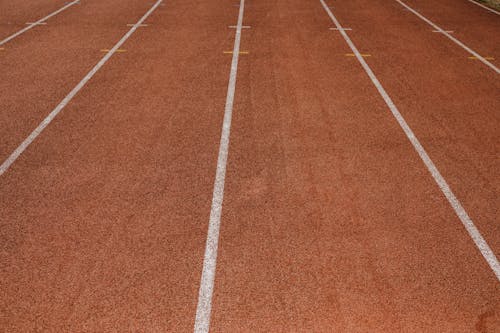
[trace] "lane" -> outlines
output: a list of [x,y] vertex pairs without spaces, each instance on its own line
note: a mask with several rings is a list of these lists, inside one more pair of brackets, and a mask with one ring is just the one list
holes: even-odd
[[0,41],[26,27],[26,22],[33,22],[52,13],[65,6],[70,1],[56,0],[40,0],[36,1],[30,0],[8,1],[4,0],[0,2]]
[[484,4],[480,3],[477,1],[471,0],[467,0],[471,3],[478,6],[483,8],[491,13],[498,15],[500,15],[500,12]]
[[0,312],[6,314],[0,323],[1,329],[11,332],[25,332],[34,330],[84,332],[102,331],[191,332],[193,328],[217,155],[231,57],[222,53],[233,45],[234,31],[227,26],[233,24],[238,13],[231,2],[168,1],[147,19],[148,26],[140,29],[122,46],[127,52],[116,54],[76,97],[0,180],[0,187],[5,195],[0,196],[1,255]]
[[500,29],[500,12],[494,11],[490,12],[469,2],[466,3],[447,0],[432,3],[419,1],[415,3],[423,10],[444,25],[456,29],[456,33],[459,38],[465,41],[472,47],[480,52],[485,56],[490,56],[496,58],[490,61],[500,68],[500,49],[498,36]]
[[[443,30],[442,34],[459,47],[466,49],[474,57],[482,62],[500,75],[498,56],[500,49],[500,37],[498,37],[500,29],[500,22],[499,18],[483,12],[478,12],[467,8],[470,4],[464,7],[464,4],[456,6],[455,3],[446,5],[446,3],[434,5],[434,2],[424,1],[411,1],[405,2],[396,0],[404,9],[414,13],[415,15],[438,31]],[[437,30],[434,25],[442,28]]]
[[[240,52],[245,55],[247,51],[240,51],[241,40],[243,25],[245,1],[241,0],[239,6],[237,24],[229,27],[235,29],[235,38],[232,52],[231,70],[229,76],[224,115],[222,127],[214,186],[212,198],[212,202],[203,264],[194,329],[194,333],[208,333],[210,324],[211,310],[216,266],[220,225],[224,192],[225,178],[230,138],[230,131],[237,78],[237,74]],[[225,54],[231,53],[225,50]]]
[[468,1],[458,1],[448,0],[440,1],[418,0],[410,0],[407,3],[418,8],[424,15],[447,29],[454,31],[453,35],[463,41],[484,56],[490,56],[496,58],[490,61],[499,67],[500,61],[500,49],[498,36],[500,29],[500,15],[492,13]]
[[336,17],[324,1],[320,0],[321,4],[352,51],[355,57],[366,73],[405,134],[427,169],[447,200],[473,241],[480,252],[489,265],[492,271],[500,282],[500,263],[480,232],[453,192],[449,185],[418,139],[385,89],[376,75],[364,59],[364,56],[350,38]]
[[327,30],[332,24],[319,3],[295,1],[256,2],[245,10],[245,24],[252,25],[251,34],[242,41],[242,48],[249,51],[248,60],[240,65],[231,139],[219,246],[211,332],[437,332],[494,331],[499,319],[499,284],[376,90],[356,60],[344,55],[351,52],[338,32]]
[[336,5],[335,14],[343,25],[354,29],[349,34],[354,43],[371,56],[366,60],[390,95],[453,191],[498,257],[500,252],[500,227],[497,223],[500,187],[498,172],[500,165],[497,152],[497,144],[500,140],[498,129],[500,119],[498,115],[500,83],[497,75],[482,64],[469,59],[466,52],[457,51],[453,44],[444,43],[441,37],[427,31],[415,30],[413,24],[415,19],[411,13],[401,14],[396,7],[379,0],[362,10],[354,10],[360,5],[361,1],[353,1],[348,4]]
[[94,76],[99,70],[103,68],[110,59],[117,53],[122,53],[126,50],[120,49],[125,43],[139,28],[147,26],[144,22],[148,19],[151,14],[162,4],[162,0],[158,0],[154,4],[136,23],[126,25],[131,27],[111,49],[100,50],[106,54],[104,56],[63,99],[43,120],[14,151],[0,166],[0,176],[7,172],[11,165],[17,161],[25,150],[36,140],[51,123],[64,109],[72,100],[86,85]]
[[0,158],[3,162],[15,149],[37,126],[105,54],[101,50],[111,48],[130,28],[127,24],[136,22],[152,5],[139,0],[112,0],[107,2],[97,1],[87,1],[86,4],[51,19],[52,24],[33,30],[29,33],[8,43],[0,55],[0,66],[2,70],[0,110],[0,130],[2,137],[0,144]]

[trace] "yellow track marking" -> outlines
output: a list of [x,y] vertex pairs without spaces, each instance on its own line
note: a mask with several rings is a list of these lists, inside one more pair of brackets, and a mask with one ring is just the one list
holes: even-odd
[[[495,60],[495,58],[490,56],[485,56],[487,57],[482,57],[486,60]],[[470,58],[468,59],[474,60],[478,60],[478,58],[474,56],[471,56],[467,58]]]
[[[350,57],[354,57],[357,56],[353,53],[347,53],[349,54],[346,54],[344,55]],[[363,57],[371,57],[371,54],[359,54]]]
[[[118,49],[114,52],[119,53],[123,53],[127,51],[123,49],[122,49]],[[108,52],[111,50],[109,49],[101,49],[101,52]]]
[[[239,54],[244,55],[248,55],[249,53],[249,51],[240,51]],[[225,51],[222,53],[227,54],[233,54],[233,51]]]

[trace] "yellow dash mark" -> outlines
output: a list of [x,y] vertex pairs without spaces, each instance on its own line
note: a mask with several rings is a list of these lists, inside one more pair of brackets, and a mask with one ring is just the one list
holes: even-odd
[[[490,56],[485,56],[487,57],[482,57],[486,60],[495,60],[495,58]],[[471,56],[467,58],[470,58],[468,59],[475,60],[479,60],[478,58],[474,56]]]
[[[249,53],[249,51],[240,51],[239,54],[246,55],[250,54]],[[233,51],[225,51],[222,53],[227,54],[233,54]]]
[[[347,53],[349,54],[345,54],[345,56],[351,57],[355,57],[356,55],[353,53]],[[371,55],[369,54],[359,54],[363,57],[371,57]]]
[[[127,51],[123,49],[122,49],[118,49],[114,52],[119,53],[123,53]],[[101,52],[108,52],[111,50],[109,49],[102,49]]]

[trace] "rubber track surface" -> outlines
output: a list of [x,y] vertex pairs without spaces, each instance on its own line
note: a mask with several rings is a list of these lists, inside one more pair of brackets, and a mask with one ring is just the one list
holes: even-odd
[[[500,284],[385,104],[338,31],[330,30],[332,23],[318,0],[246,0],[242,38],[231,133],[211,319],[211,332],[500,332]],[[238,1],[165,1],[86,85],[0,179],[0,332],[193,332],[231,58],[235,25],[238,14]],[[327,2],[361,52],[445,178],[496,255],[500,256],[499,194],[500,86],[498,75],[394,1],[331,1]],[[140,0],[84,1],[6,44],[0,54],[0,158],[5,159],[106,53],[154,3]],[[465,1],[408,0],[407,3],[482,55],[495,57],[496,67],[500,56],[500,17]],[[0,36],[6,36],[64,5],[64,1],[0,1]]]

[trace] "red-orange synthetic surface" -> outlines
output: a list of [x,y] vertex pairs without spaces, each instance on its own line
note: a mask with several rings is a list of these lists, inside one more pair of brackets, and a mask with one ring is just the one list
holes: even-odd
[[[211,318],[211,332],[500,332],[500,284],[356,58],[338,31],[328,30],[334,25],[318,0],[248,0],[245,7],[241,48],[236,86]],[[229,74],[233,47],[239,1],[166,0],[146,21],[96,74],[0,179],[0,332],[193,332]],[[409,124],[495,254],[500,256],[500,159],[500,80],[497,74],[394,1],[330,0],[331,9],[360,51]],[[104,55],[155,2],[139,0],[84,0],[2,46],[0,53],[0,164],[5,160]],[[464,0],[407,0],[411,6],[483,56],[500,67],[500,17]],[[0,1],[0,40],[65,5],[65,1],[34,0]]]

